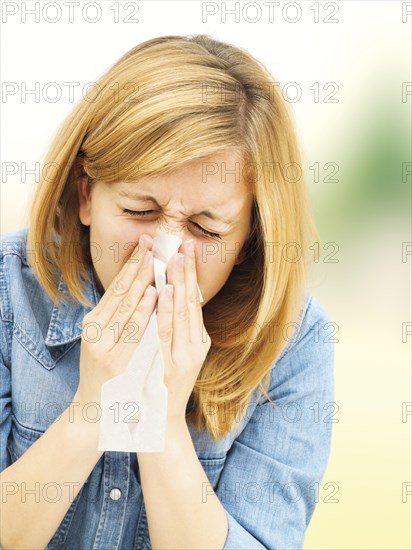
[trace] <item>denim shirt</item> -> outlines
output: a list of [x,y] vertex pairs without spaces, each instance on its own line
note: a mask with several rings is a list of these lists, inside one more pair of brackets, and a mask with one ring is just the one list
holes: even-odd
[[[263,395],[258,404],[257,389],[246,412],[226,436],[215,442],[206,430],[198,432],[189,421],[188,426],[198,458],[227,515],[228,531],[224,549],[298,549],[303,547],[305,532],[315,509],[319,487],[329,459],[333,421],[334,379],[334,344],[324,336],[329,317],[318,301],[307,291],[305,304],[300,313],[298,332],[288,342],[282,354],[271,369],[268,396],[279,406],[275,407]],[[55,306],[39,283],[28,263],[26,247],[27,228],[3,234],[0,279],[1,290],[0,419],[0,472],[19,459],[71,403],[78,386],[82,320],[89,309],[73,299],[61,311]],[[105,451],[76,497],[46,548],[81,550],[125,550],[150,549],[151,545],[136,453]],[[90,265],[87,297],[96,305],[100,298]],[[68,294],[63,277],[58,288]]]

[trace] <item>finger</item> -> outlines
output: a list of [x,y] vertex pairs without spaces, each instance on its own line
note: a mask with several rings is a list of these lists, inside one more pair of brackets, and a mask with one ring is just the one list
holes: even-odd
[[134,311],[119,340],[116,346],[116,357],[121,365],[127,365],[141,340],[144,334],[154,310],[155,305],[157,301],[157,292],[155,288],[150,285],[146,289],[142,297]]
[[173,298],[173,331],[172,356],[175,357],[178,350],[182,350],[190,342],[189,319],[189,313],[187,305],[184,272],[184,255],[181,253],[176,253],[172,258],[171,266],[172,280],[172,284],[174,285]]
[[202,334],[203,320],[202,311],[197,284],[197,275],[196,264],[195,245],[194,240],[190,239],[189,241],[185,241],[184,248],[185,255],[184,270],[185,284],[187,300],[187,304],[189,315],[189,323],[190,343],[197,343],[202,341]]
[[110,320],[122,300],[129,290],[133,282],[136,278],[143,264],[143,259],[147,249],[147,242],[143,235],[141,235],[138,244],[118,274],[114,278],[99,302],[93,310],[93,316],[97,318],[100,326],[105,327]]
[[161,348],[165,364],[171,364],[172,353],[173,329],[173,285],[169,284],[166,284],[159,293],[158,301],[157,322],[159,339],[161,344]]
[[102,331],[105,338],[111,334],[115,344],[121,338],[126,326],[128,333],[133,330],[138,332],[140,330],[138,326],[134,326],[133,318],[136,308],[139,308],[139,304],[148,286],[153,280],[154,273],[153,268],[153,256],[151,251],[146,251],[142,267],[129,289],[126,295],[122,298],[112,316]]

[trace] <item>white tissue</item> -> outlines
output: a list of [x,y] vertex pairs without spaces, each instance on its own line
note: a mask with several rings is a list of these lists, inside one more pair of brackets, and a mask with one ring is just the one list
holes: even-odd
[[[151,316],[145,331],[124,372],[103,384],[101,394],[101,412],[98,451],[143,452],[161,452],[165,450],[167,418],[168,392],[164,382],[164,364],[158,332],[156,310]],[[152,250],[154,259],[155,286],[159,294],[166,282],[166,267],[169,260],[177,251],[182,242],[179,237],[167,234],[162,234],[154,238]],[[137,337],[130,330],[130,341]],[[198,285],[200,302],[204,301]]]

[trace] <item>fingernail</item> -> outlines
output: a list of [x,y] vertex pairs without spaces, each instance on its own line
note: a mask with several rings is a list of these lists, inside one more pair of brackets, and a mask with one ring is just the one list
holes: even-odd
[[144,293],[145,298],[146,297],[149,297],[153,295],[153,294],[156,289],[151,285],[149,285],[146,289]]

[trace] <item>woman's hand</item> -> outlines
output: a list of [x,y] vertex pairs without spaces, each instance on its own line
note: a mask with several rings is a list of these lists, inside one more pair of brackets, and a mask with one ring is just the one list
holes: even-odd
[[151,239],[141,235],[139,243],[128,260],[113,280],[96,307],[84,316],[82,323],[82,334],[80,360],[80,380],[75,398],[84,404],[91,402],[100,403],[102,383],[122,373],[126,368],[133,353],[141,340],[157,301],[157,290],[149,284],[154,281],[153,258],[150,250],[153,243]]
[[[196,265],[194,247],[190,248],[190,241],[184,241],[184,254],[176,253],[170,260],[167,267],[167,276],[168,284],[160,291],[157,306],[157,317],[158,331],[165,365],[164,382],[168,390],[168,419],[185,419],[186,407],[197,378],[211,345],[211,340],[204,326],[202,313],[197,286]],[[173,284],[173,296],[168,297],[168,290]],[[183,260],[180,268],[178,262],[179,257]]]

